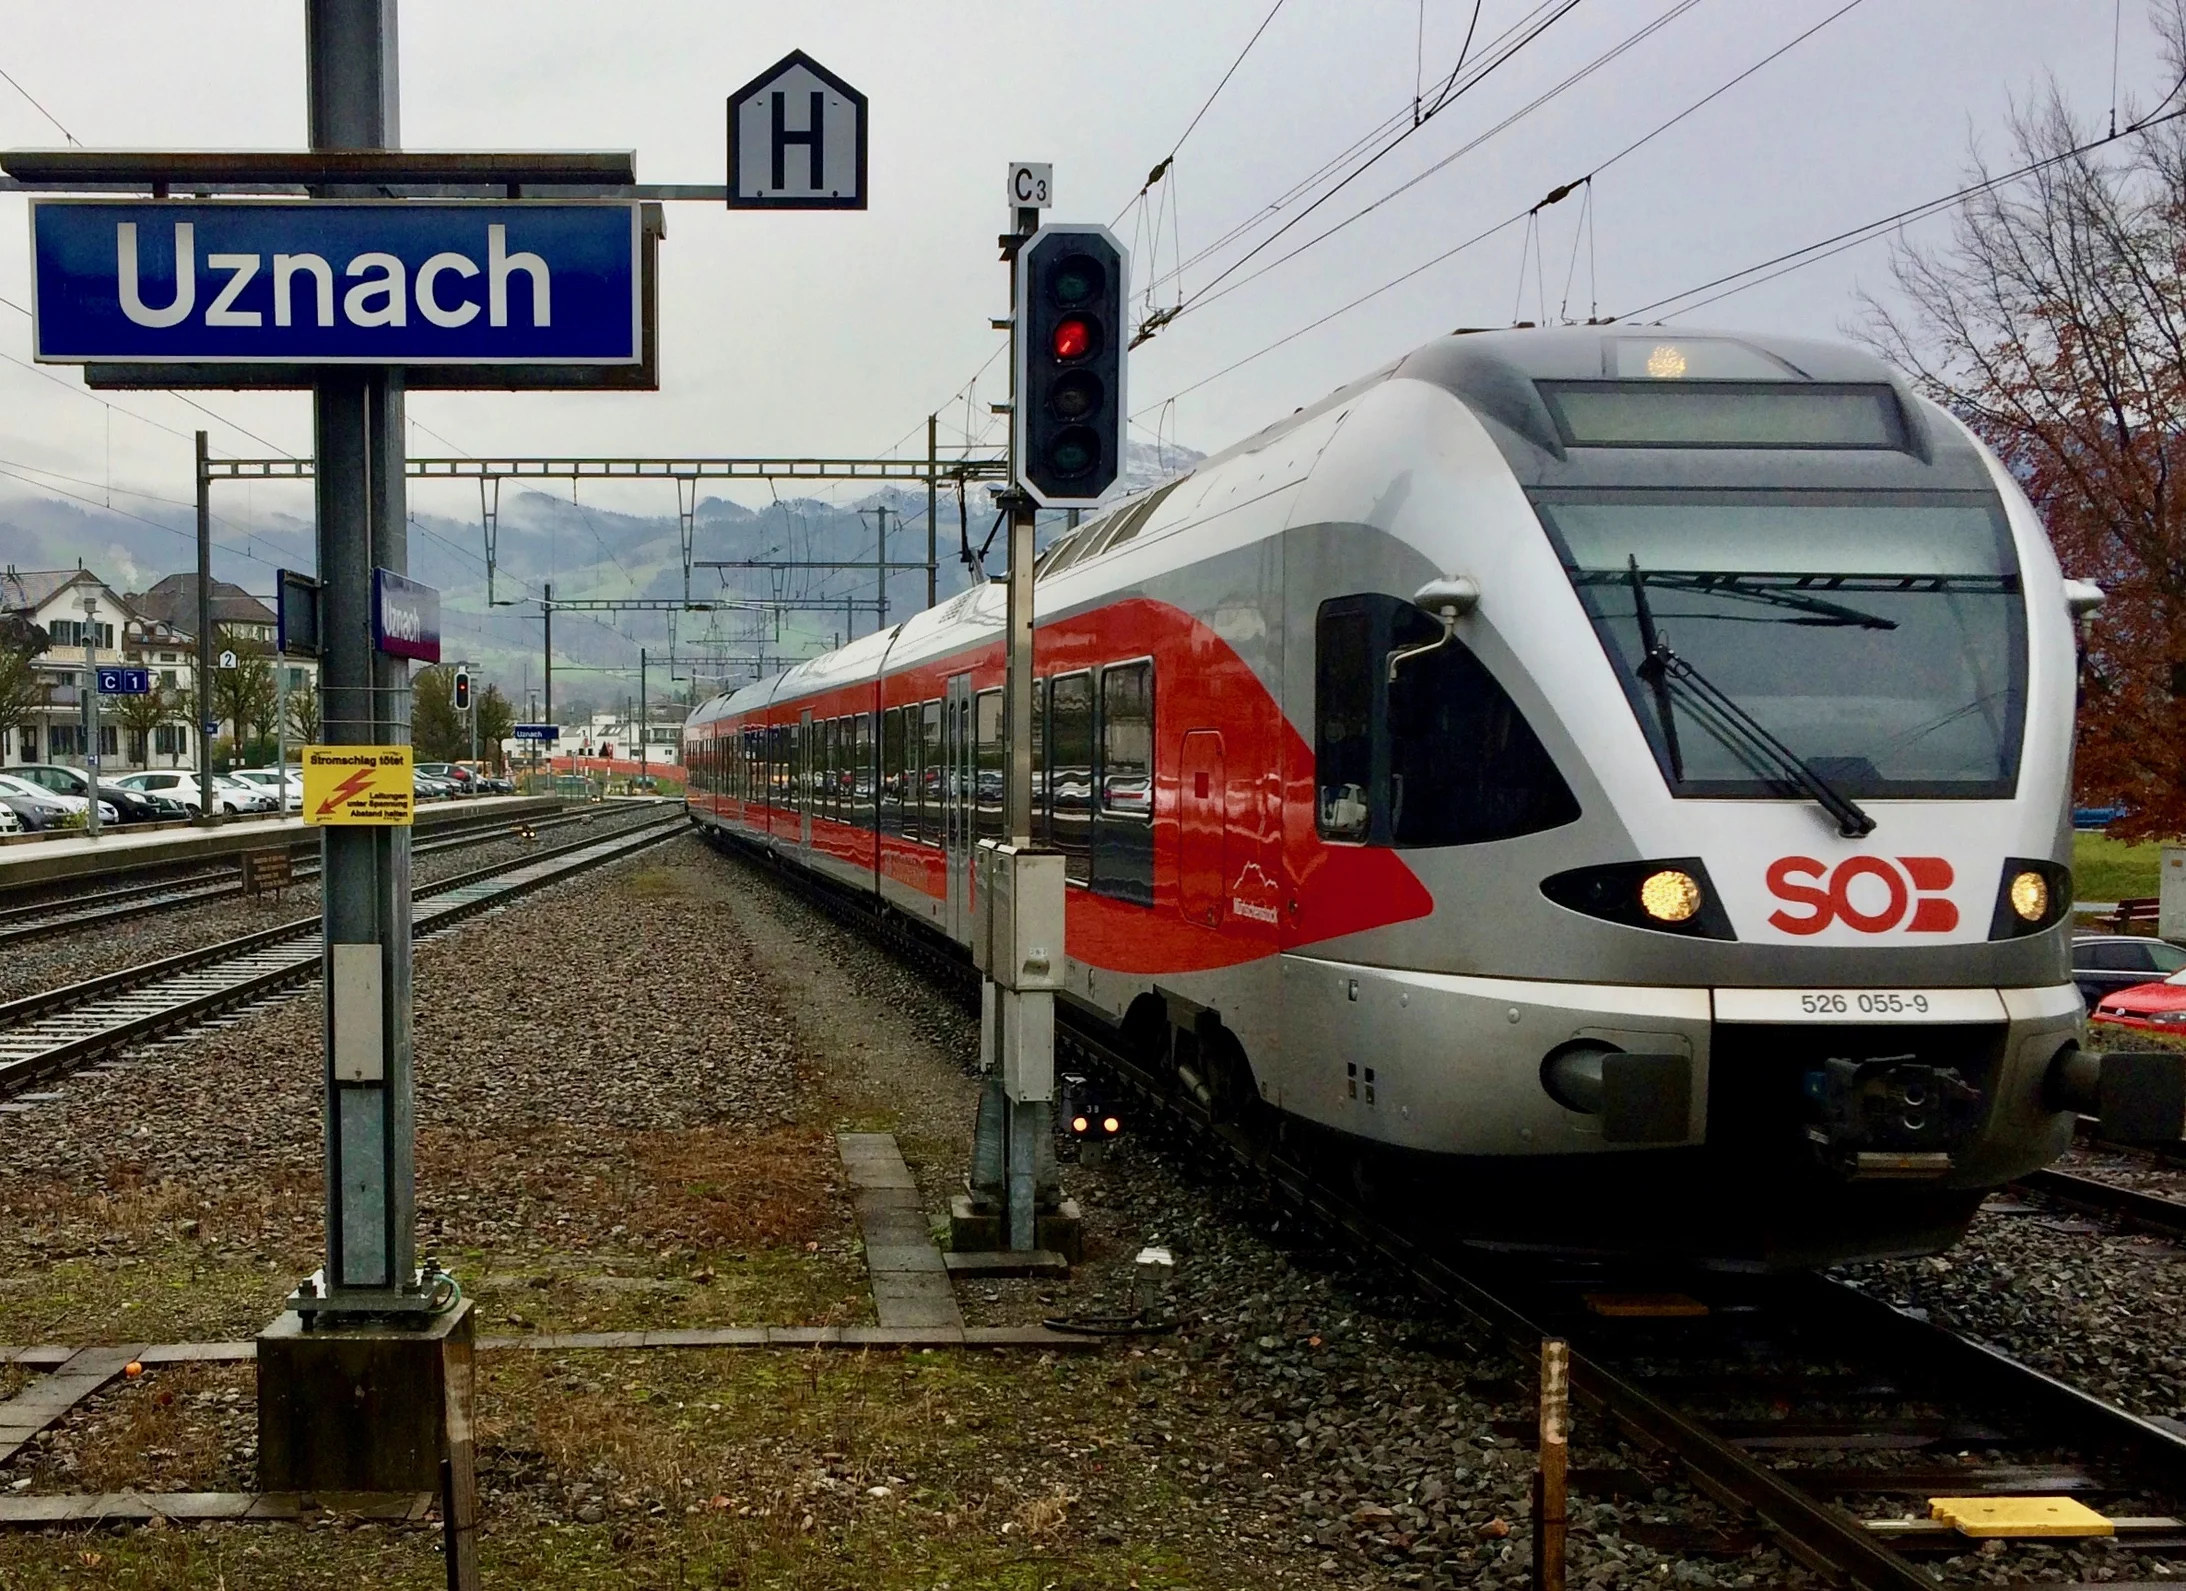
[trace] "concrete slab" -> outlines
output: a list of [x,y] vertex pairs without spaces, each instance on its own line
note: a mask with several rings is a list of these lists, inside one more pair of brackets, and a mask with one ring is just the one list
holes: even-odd
[[963,1320],[938,1249],[934,1246],[915,1181],[891,1133],[840,1133],[838,1143],[859,1221],[879,1327],[886,1329],[961,1329]]
[[1052,1250],[1035,1249],[1026,1251],[998,1250],[966,1252],[953,1250],[944,1256],[947,1271],[952,1277],[965,1276],[995,1278],[1067,1277],[1071,1264],[1065,1256]]

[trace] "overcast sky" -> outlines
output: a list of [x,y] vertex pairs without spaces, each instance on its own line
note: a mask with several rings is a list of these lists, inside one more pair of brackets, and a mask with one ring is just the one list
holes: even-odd
[[[967,405],[966,382],[996,348],[1007,283],[994,251],[1007,160],[1052,160],[1059,199],[1051,219],[1118,221],[1141,282],[1182,270],[1185,303],[1270,228],[1195,263],[1192,258],[1413,100],[1452,69],[1474,6],[1453,0],[1286,0],[1181,149],[1156,218],[1126,208],[1268,13],[1271,0],[1008,0],[1004,3],[444,0],[402,12],[402,132],[410,148],[634,148],[641,181],[722,182],[725,95],[792,48],[803,48],[870,97],[872,208],[859,213],[735,213],[697,202],[671,206],[662,257],[662,391],[645,395],[432,394],[411,399],[414,452],[860,454],[923,446],[924,415],[940,408],[945,442],[996,434],[985,405],[1004,395],[996,360]],[[2142,0],[2011,0],[1866,0],[1600,177],[1588,249],[1577,196],[1542,213],[1537,250],[1519,223],[1227,374],[1217,373],[1527,207],[1840,9],[1844,0],[1584,0],[1228,283],[1448,156],[1624,40],[1669,19],[1599,70],[1307,254],[1180,318],[1131,357],[1131,403],[1148,428],[1210,451],[1449,328],[1564,314],[1619,313],[1952,188],[1974,144],[2004,154],[2006,115],[2051,75],[2094,123],[2112,104],[2114,18],[2121,99],[2153,103],[2168,87]],[[292,0],[3,2],[0,82],[0,144],[45,147],[61,136],[25,93],[86,146],[301,147],[305,136],[301,7]],[[291,452],[309,449],[307,396],[200,394],[219,422],[168,394],[123,394],[109,411],[66,370],[0,362],[0,463],[178,499],[189,497],[188,431],[209,423],[216,451],[264,452],[238,425]],[[1885,288],[1887,247],[1877,243],[1712,306],[1693,322],[1834,336],[1856,316],[1855,288]],[[0,195],[0,296],[29,303],[24,201]],[[1482,0],[1474,52],[1541,8],[1532,0]],[[0,307],[0,355],[28,359],[28,321]],[[472,515],[474,491],[424,487],[418,506]],[[664,486],[602,498],[642,512],[673,510]]]

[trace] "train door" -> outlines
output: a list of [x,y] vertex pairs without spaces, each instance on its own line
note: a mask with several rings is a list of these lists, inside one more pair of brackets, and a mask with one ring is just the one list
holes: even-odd
[[942,722],[942,760],[943,842],[946,854],[947,902],[944,927],[956,940],[968,940],[971,932],[971,858],[975,828],[976,780],[971,681],[968,673],[947,679]]
[[1225,849],[1227,791],[1225,783],[1223,741],[1219,731],[1194,729],[1183,736],[1180,777],[1178,856],[1179,908],[1186,920],[1210,926],[1220,926],[1227,873]]
[[796,752],[793,763],[794,798],[798,815],[798,844],[808,854],[812,843],[813,768],[814,736],[812,713],[807,710],[800,713]]

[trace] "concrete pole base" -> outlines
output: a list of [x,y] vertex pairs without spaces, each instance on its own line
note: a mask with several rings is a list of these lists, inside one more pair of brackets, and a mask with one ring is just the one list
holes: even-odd
[[471,1490],[472,1306],[466,1301],[412,1328],[381,1319],[347,1326],[323,1321],[307,1331],[295,1311],[284,1312],[256,1338],[260,1490],[271,1492],[442,1492],[442,1460],[455,1460],[457,1490],[466,1497]]

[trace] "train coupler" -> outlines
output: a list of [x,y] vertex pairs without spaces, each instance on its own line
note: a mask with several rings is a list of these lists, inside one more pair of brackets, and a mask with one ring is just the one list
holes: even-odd
[[1920,1062],[1910,1055],[1860,1059],[1830,1058],[1804,1076],[1803,1089],[1809,1110],[1806,1137],[1821,1161],[1839,1174],[1853,1180],[1939,1178],[1951,1172],[1953,1151],[1978,1125],[1985,1095],[1956,1068]]
[[2127,1144],[2177,1144],[2186,1133],[2186,1057],[2171,1051],[2094,1053],[2069,1045],[2053,1059],[2045,1079],[2044,1100],[2054,1110],[2068,1110],[2096,1118],[2103,1138]]

